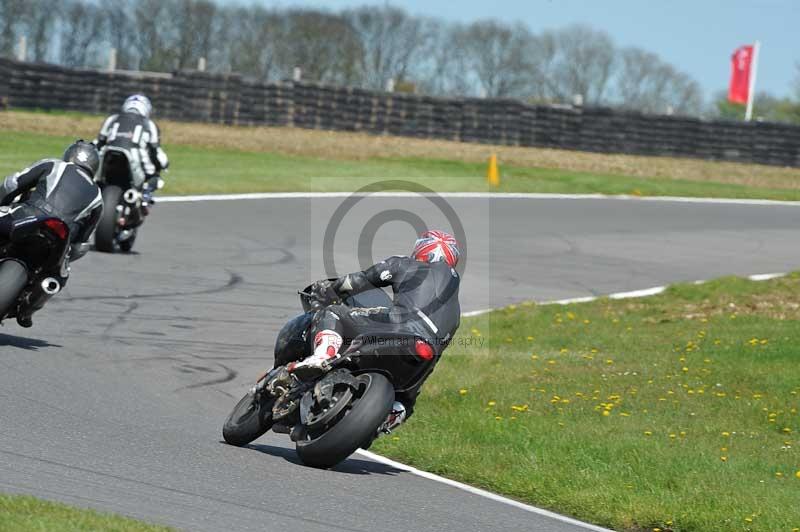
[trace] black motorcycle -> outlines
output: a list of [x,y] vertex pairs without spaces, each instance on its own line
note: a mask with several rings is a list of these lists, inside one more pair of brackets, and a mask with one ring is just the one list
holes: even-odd
[[94,179],[102,190],[104,211],[95,233],[95,248],[99,251],[114,253],[118,251],[131,252],[136,238],[139,227],[143,224],[147,211],[147,206],[143,199],[142,189],[145,177],[138,163],[132,164],[127,150],[110,147],[105,147],[101,156],[100,168]]
[[62,289],[58,280],[48,276],[46,272],[56,271],[63,266],[66,254],[70,248],[70,231],[67,225],[60,219],[44,215],[20,214],[20,206],[0,207],[0,320],[15,317],[21,305],[29,301],[36,286],[49,295],[54,295]]
[[[302,380],[286,370],[286,363],[308,357],[313,351],[311,329],[315,311],[332,302],[317,300],[309,287],[300,293],[304,313],[288,322],[279,333],[275,348],[276,367],[260,378],[255,385],[237,404],[223,425],[223,437],[228,444],[245,446],[271,429],[275,432],[289,434],[301,461],[311,467],[330,468],[345,459],[359,448],[367,448],[377,436],[391,409],[396,394],[413,388],[432,371],[436,361],[434,350],[426,341],[413,336],[362,333],[343,348],[342,356],[332,362],[328,372],[310,380]],[[391,306],[391,301],[385,292],[377,288],[346,299],[343,303],[353,307]]]

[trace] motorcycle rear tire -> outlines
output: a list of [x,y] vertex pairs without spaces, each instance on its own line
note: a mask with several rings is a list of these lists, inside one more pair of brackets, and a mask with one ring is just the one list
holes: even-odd
[[270,397],[264,397],[258,402],[249,391],[237,404],[226,420],[223,426],[223,437],[226,443],[236,446],[243,446],[255,440],[267,432],[273,426],[272,409],[275,400]]
[[316,439],[296,441],[296,451],[301,461],[306,465],[317,468],[329,468],[344,460],[359,448],[363,442],[370,441],[389,414],[395,397],[395,389],[386,377],[378,373],[366,373],[358,377],[368,379],[365,390],[359,399],[355,400],[351,409],[334,425]]
[[21,292],[28,282],[28,273],[26,268],[21,263],[14,260],[5,260],[0,263],[0,320],[13,311]]
[[117,206],[121,203],[123,193],[122,189],[116,186],[110,185],[103,188],[102,195],[104,208],[102,216],[95,233],[95,247],[98,251],[112,253],[117,249],[116,240],[119,216]]

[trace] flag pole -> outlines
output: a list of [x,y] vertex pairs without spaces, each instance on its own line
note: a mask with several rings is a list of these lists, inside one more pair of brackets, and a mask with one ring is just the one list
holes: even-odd
[[760,46],[760,41],[755,41],[753,49],[753,56],[751,66],[751,73],[749,81],[748,98],[745,117],[745,120],[749,122],[752,117],[753,99],[754,101],[756,79]]

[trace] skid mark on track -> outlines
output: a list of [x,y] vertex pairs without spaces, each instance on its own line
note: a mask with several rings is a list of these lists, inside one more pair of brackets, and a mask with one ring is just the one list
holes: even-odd
[[161,292],[150,294],[134,294],[121,296],[119,295],[97,296],[83,296],[64,298],[63,301],[91,301],[114,300],[147,299],[151,299],[173,297],[180,297],[211,294],[214,294],[231,290],[244,282],[244,278],[236,272],[228,271],[229,279],[224,285],[211,288],[194,291]]
[[194,389],[221,384],[233,381],[238,376],[238,372],[220,363],[215,364],[225,371],[225,375],[219,378],[214,379],[181,387],[175,390],[176,392],[181,390]]
[[103,340],[107,340],[111,338],[110,335],[111,330],[120,325],[125,321],[130,314],[138,308],[139,304],[135,302],[131,302],[124,311],[118,314],[114,320],[105,327],[100,336]]

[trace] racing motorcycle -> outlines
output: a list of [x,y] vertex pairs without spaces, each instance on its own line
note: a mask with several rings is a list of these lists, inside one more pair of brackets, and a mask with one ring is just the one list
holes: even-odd
[[98,251],[109,252],[131,252],[139,230],[147,213],[148,206],[143,197],[142,188],[145,184],[145,175],[138,161],[131,161],[131,153],[127,150],[107,145],[101,153],[99,170],[94,178],[102,192],[104,211],[95,233],[95,247]]
[[60,282],[44,273],[67,267],[65,257],[70,248],[70,229],[61,219],[45,215],[16,215],[20,205],[10,207],[0,207],[0,321],[16,316],[21,304],[28,303],[37,285],[47,294],[53,296],[61,290]]
[[[313,353],[312,322],[316,311],[335,302],[315,294],[310,286],[299,293],[304,313],[289,321],[276,338],[275,353],[276,367],[262,376],[231,412],[223,426],[223,439],[231,445],[244,446],[269,431],[288,434],[302,463],[316,468],[329,468],[344,460],[359,448],[367,448],[377,436],[391,410],[396,393],[401,393],[415,386],[431,372],[437,360],[433,347],[422,339],[412,336],[363,333],[357,336],[343,348],[341,356],[330,363],[327,373],[303,381],[285,368],[288,363],[307,357]],[[340,303],[353,307],[391,306],[391,301],[384,290],[376,288],[348,298]]]

